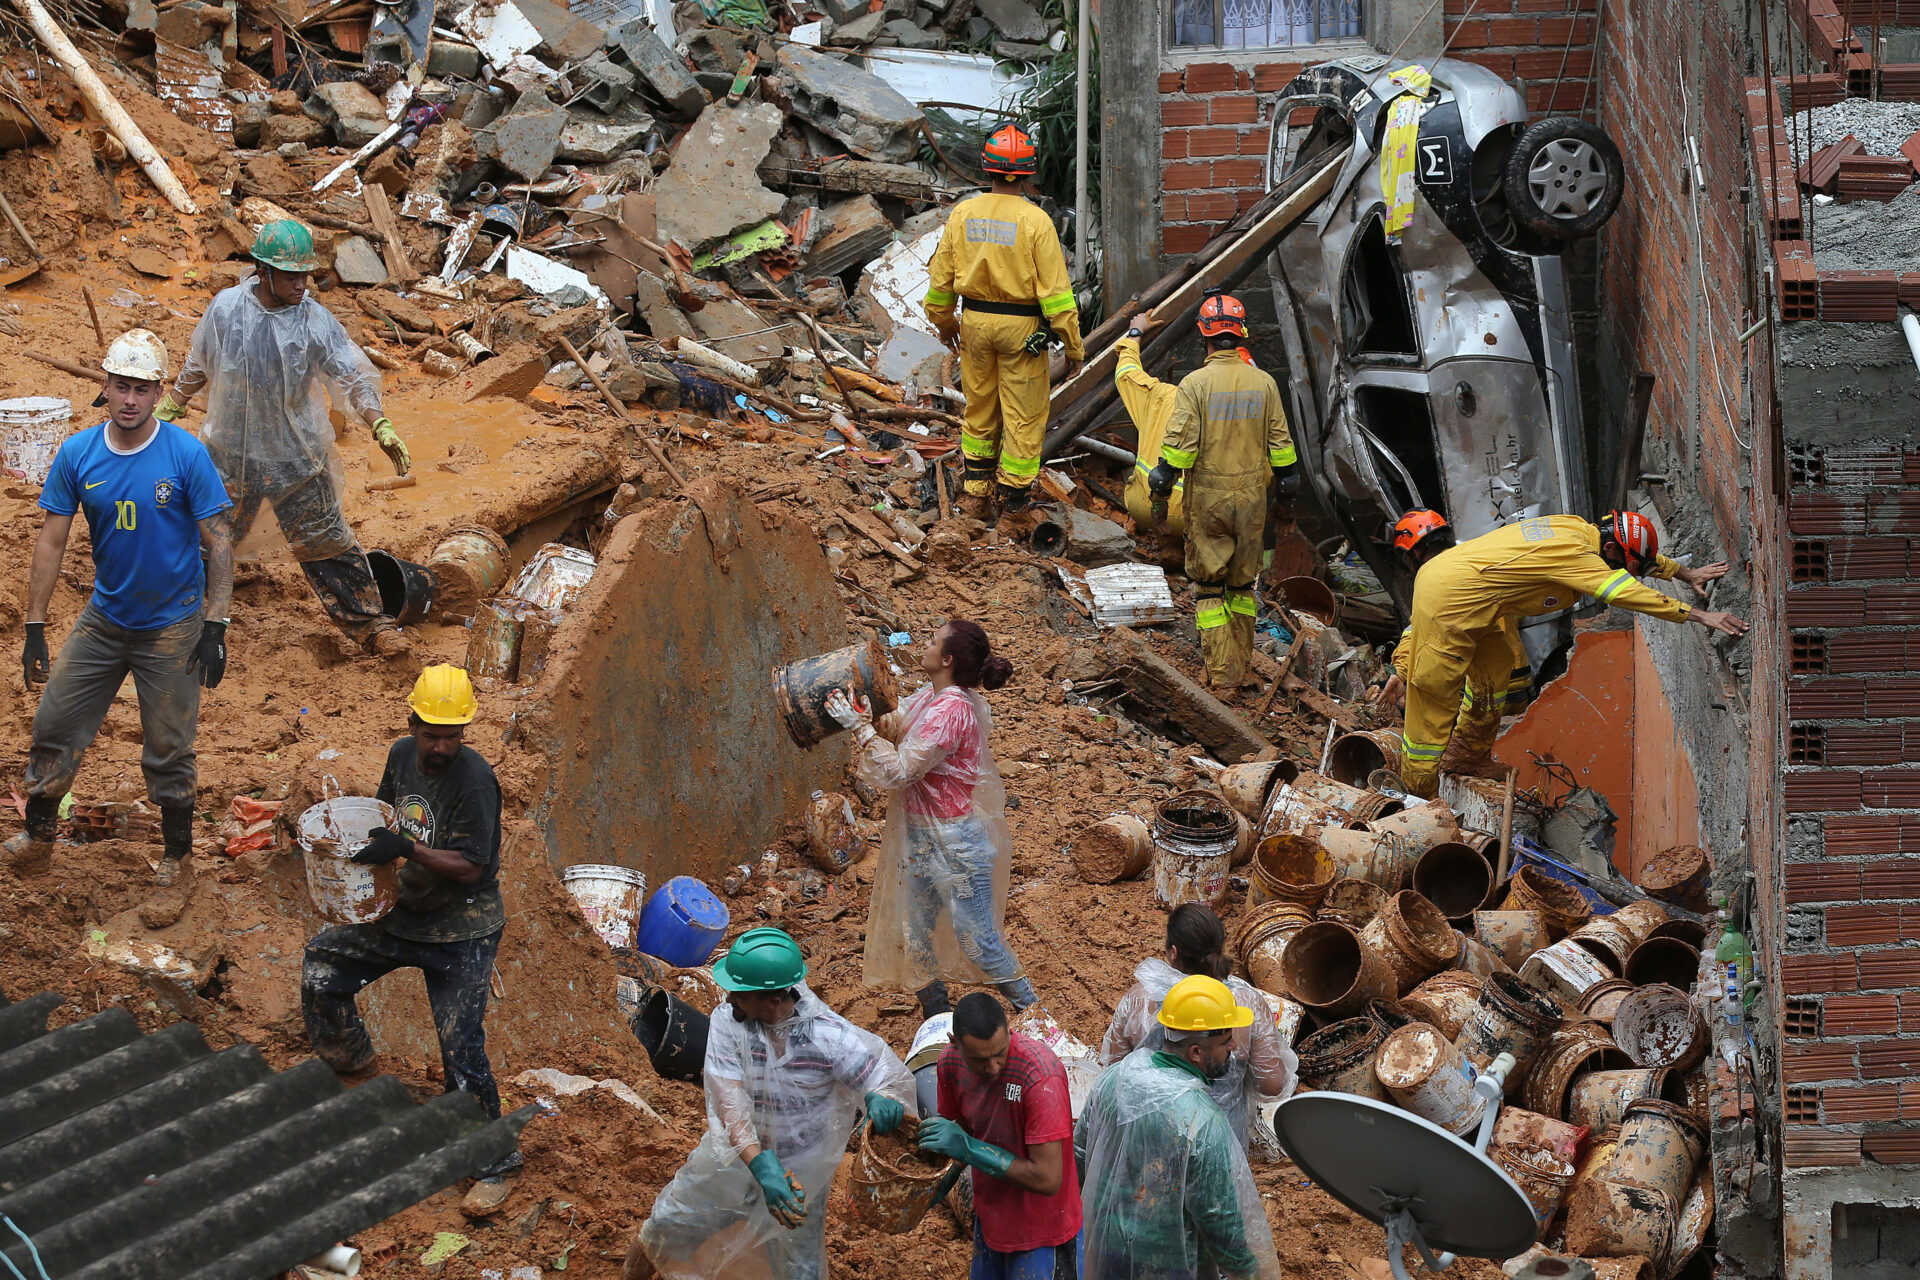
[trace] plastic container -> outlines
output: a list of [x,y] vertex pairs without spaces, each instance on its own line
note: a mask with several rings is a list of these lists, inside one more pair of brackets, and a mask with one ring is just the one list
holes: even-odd
[[549,543],[542,546],[515,577],[510,594],[541,609],[564,610],[591,579],[596,569],[596,561],[589,552],[555,543]]
[[1629,1105],[1641,1099],[1660,1096],[1667,1073],[1663,1069],[1629,1068],[1588,1072],[1573,1079],[1568,1090],[1564,1118],[1571,1123],[1585,1126],[1597,1133],[1619,1126]]
[[1570,937],[1531,955],[1518,970],[1520,978],[1537,990],[1546,993],[1568,1009],[1577,1009],[1587,992],[1611,978],[1613,974],[1585,948]]
[[1701,959],[1699,949],[1677,938],[1650,938],[1634,949],[1626,964],[1624,976],[1634,985],[1665,984],[1684,990],[1691,989],[1699,974]]
[[660,958],[679,968],[692,968],[705,964],[725,934],[731,917],[726,905],[700,880],[681,875],[666,882],[652,894],[640,914],[635,933],[635,950]]
[[1533,910],[1544,914],[1554,942],[1578,928],[1593,914],[1582,895],[1569,883],[1550,876],[1536,866],[1524,865],[1518,868],[1509,880],[1507,894],[1502,905],[1506,911]]
[[825,701],[836,690],[852,686],[870,702],[875,718],[893,710],[898,702],[896,682],[878,637],[871,634],[866,641],[776,668],[770,673],[775,697],[790,736],[804,750],[843,730],[825,711]]
[[1448,970],[1434,975],[1401,999],[1400,1004],[1418,1018],[1442,1031],[1451,1040],[1457,1039],[1461,1030],[1474,1015],[1484,983],[1480,977],[1458,970]]
[[664,1078],[698,1083],[702,1081],[705,1052],[710,1028],[710,1018],[666,989],[655,988],[646,994],[631,1025],[637,1038],[647,1053],[657,1073]]
[[1405,886],[1419,854],[1403,836],[1394,833],[1349,829],[1342,824],[1323,825],[1317,832],[1317,838],[1331,860],[1338,877],[1365,880],[1380,886],[1388,894],[1398,892]]
[[918,1129],[917,1119],[911,1118],[889,1135],[875,1135],[869,1123],[862,1121],[856,1155],[849,1171],[849,1186],[853,1215],[864,1225],[883,1234],[899,1235],[912,1231],[935,1203],[938,1187],[955,1166],[955,1161],[919,1149],[912,1141]]
[[1447,841],[1429,848],[1416,862],[1411,875],[1412,888],[1425,897],[1452,923],[1467,921],[1490,898],[1494,884],[1494,870],[1485,857],[1469,845],[1459,841]]
[[1335,780],[1356,787],[1364,787],[1375,772],[1384,769],[1397,773],[1401,766],[1401,735],[1384,730],[1347,733],[1335,739],[1328,756],[1327,774]]
[[637,870],[613,864],[575,864],[562,870],[561,880],[587,921],[610,947],[634,947],[637,921],[646,896],[646,876]]
[[1595,1022],[1579,1021],[1565,1025],[1551,1037],[1535,1061],[1521,1092],[1520,1101],[1526,1109],[1554,1118],[1567,1118],[1569,1088],[1576,1077],[1587,1072],[1631,1068],[1631,1060],[1614,1044],[1604,1028]]
[[1419,856],[1439,844],[1458,840],[1460,829],[1452,811],[1442,800],[1434,799],[1414,807],[1386,814],[1369,822],[1367,827],[1373,832],[1400,836],[1406,843],[1410,859],[1416,862]]
[[1639,988],[1623,999],[1616,1011],[1613,1027],[1615,1041],[1639,1067],[1684,1071],[1699,1062],[1707,1053],[1710,1038],[1701,1017],[1684,992],[1671,986],[1655,985]]
[[1293,937],[1314,921],[1311,912],[1295,903],[1273,902],[1254,907],[1245,918],[1237,933],[1237,950],[1253,984],[1267,993],[1283,997],[1290,995],[1285,983],[1283,962],[1286,949]]
[[1511,969],[1518,970],[1530,956],[1552,944],[1551,927],[1545,912],[1531,909],[1513,909],[1493,911],[1476,911],[1473,915],[1473,935]]
[[1231,860],[1238,841],[1238,830],[1233,809],[1215,793],[1195,790],[1179,793],[1159,803],[1152,827],[1155,900],[1168,912],[1187,902],[1199,902],[1218,912],[1228,897]]
[[1403,891],[1393,896],[1359,934],[1361,941],[1384,957],[1395,975],[1395,997],[1408,994],[1430,975],[1448,966],[1459,955],[1459,937],[1434,905],[1415,891]]
[[523,639],[524,618],[539,611],[520,600],[504,599],[486,601],[479,605],[471,628],[465,665],[471,677],[510,681],[517,675]]
[[1370,881],[1349,877],[1340,877],[1328,885],[1319,909],[1318,918],[1341,923],[1357,931],[1363,929],[1386,904],[1391,896],[1386,889]]
[[1326,584],[1311,576],[1299,575],[1281,579],[1276,585],[1276,596],[1292,611],[1309,615],[1329,627],[1337,625],[1340,614],[1340,597]]
[[1259,842],[1254,852],[1249,880],[1248,905],[1259,905],[1270,902],[1291,902],[1313,911],[1322,903],[1327,889],[1336,877],[1332,862],[1317,842],[1301,835],[1281,834],[1266,837]]
[[1082,879],[1088,883],[1103,884],[1132,879],[1141,875],[1152,862],[1154,848],[1150,831],[1146,823],[1130,814],[1115,814],[1082,830],[1069,845],[1069,852]]
[[70,430],[71,404],[65,398],[33,396],[0,400],[0,466],[21,474],[28,483],[44,486],[54,457]]
[[359,924],[381,919],[398,902],[398,869],[392,864],[372,866],[350,862],[350,858],[366,846],[370,832],[393,821],[393,808],[377,798],[334,796],[304,810],[297,823],[297,841],[302,849],[309,895],[317,912],[332,924]]
[[1239,813],[1256,822],[1261,818],[1271,791],[1278,785],[1291,782],[1299,773],[1298,767],[1290,761],[1257,761],[1225,767],[1214,780],[1222,794]]
[[1289,994],[1325,1020],[1349,1017],[1360,1012],[1371,999],[1392,998],[1396,993],[1394,973],[1384,957],[1363,942],[1355,931],[1329,921],[1318,921],[1300,930],[1289,942],[1281,962],[1282,981]]
[[1381,1045],[1375,1059],[1375,1074],[1398,1106],[1455,1134],[1464,1134],[1478,1125],[1485,1104],[1473,1092],[1475,1073],[1470,1063],[1438,1028],[1416,1021],[1391,1032]]
[[1507,1173],[1526,1196],[1532,1208],[1537,1225],[1536,1238],[1543,1233],[1559,1212],[1567,1197],[1575,1176],[1575,1166],[1556,1153],[1540,1147],[1520,1146],[1502,1146],[1488,1149],[1487,1155]]
[[470,616],[472,609],[499,591],[504,583],[510,555],[506,541],[491,528],[475,525],[457,527],[435,546],[427,563],[439,584],[443,612],[457,611]]
[[1628,922],[1621,922],[1617,915],[1590,919],[1578,929],[1569,934],[1567,940],[1581,946],[1613,974],[1618,975],[1624,971],[1627,960],[1641,939]]
[[810,858],[821,871],[830,876],[836,876],[858,861],[864,849],[864,840],[856,825],[851,803],[844,795],[816,790],[812,794],[807,816],[808,849]]
[[433,605],[439,585],[430,567],[402,560],[383,550],[369,550],[365,554],[381,598],[381,612],[403,626],[412,625],[426,619]]
[[1374,1072],[1375,1055],[1385,1036],[1384,1030],[1373,1020],[1362,1017],[1336,1022],[1310,1034],[1299,1043],[1297,1051],[1300,1080],[1310,1090],[1344,1092],[1391,1103],[1393,1098]]
[[1512,1053],[1516,1063],[1506,1080],[1506,1095],[1511,1098],[1517,1094],[1534,1062],[1554,1031],[1562,1025],[1565,1016],[1552,998],[1528,986],[1517,977],[1501,974],[1485,981],[1474,1014],[1455,1041],[1477,1070],[1486,1070],[1501,1053]]
[[1696,913],[1704,914],[1710,910],[1709,891],[1712,867],[1710,858],[1702,848],[1694,845],[1680,845],[1666,849],[1648,862],[1638,877],[1639,886],[1650,895]]

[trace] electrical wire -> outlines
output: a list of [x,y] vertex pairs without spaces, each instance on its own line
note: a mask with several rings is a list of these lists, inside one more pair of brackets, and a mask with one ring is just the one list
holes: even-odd
[[[27,1247],[37,1275],[37,1280],[50,1280],[47,1270],[32,1239],[4,1214],[0,1214],[0,1219]],[[5,1254],[0,1254],[0,1261],[4,1261],[15,1280],[31,1280]]]

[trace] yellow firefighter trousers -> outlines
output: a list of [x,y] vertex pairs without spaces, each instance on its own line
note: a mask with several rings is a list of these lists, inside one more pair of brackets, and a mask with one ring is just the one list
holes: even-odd
[[1214,488],[1189,476],[1186,487],[1186,570],[1196,592],[1196,620],[1209,681],[1215,688],[1236,689],[1245,681],[1253,649],[1256,604],[1252,588],[1261,566],[1263,529],[1266,513],[1265,473],[1256,487]]
[[1028,355],[1022,347],[1043,322],[1038,317],[994,314],[963,310],[961,322],[960,361],[966,407],[961,449],[967,460],[997,461],[999,485],[1023,489],[1032,484],[1040,469],[1048,413],[1049,377],[1047,356]]
[[[1435,625],[1423,628],[1416,624],[1406,695],[1401,778],[1410,793],[1431,799],[1436,793],[1442,755],[1448,755],[1450,764],[1476,763],[1489,755],[1499,728],[1504,697],[1515,667],[1514,647],[1506,630],[1496,628],[1474,633]],[[1461,736],[1457,754],[1448,750],[1457,733]]]

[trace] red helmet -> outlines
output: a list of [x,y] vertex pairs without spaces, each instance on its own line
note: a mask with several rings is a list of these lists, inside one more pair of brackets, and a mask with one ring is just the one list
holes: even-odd
[[1429,535],[1449,530],[1450,526],[1442,514],[1430,509],[1414,509],[1403,515],[1393,526],[1393,544],[1399,551],[1410,552]]
[[1638,512],[1608,512],[1601,525],[1603,535],[1610,536],[1622,549],[1626,556],[1629,570],[1637,575],[1644,572],[1652,564],[1658,553],[1658,535],[1652,523]]
[[1007,124],[993,132],[983,146],[981,166],[986,172],[1019,176],[1034,175],[1037,170],[1037,151],[1030,135],[1017,124]]
[[1226,294],[1217,294],[1207,298],[1200,307],[1198,319],[1199,330],[1206,338],[1225,334],[1233,334],[1244,338],[1247,334],[1245,306],[1236,298]]

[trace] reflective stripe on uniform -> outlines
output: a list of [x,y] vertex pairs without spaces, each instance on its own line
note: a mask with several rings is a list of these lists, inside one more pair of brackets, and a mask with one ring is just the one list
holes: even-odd
[[1229,619],[1227,604],[1219,597],[1204,597],[1196,602],[1196,622],[1199,629],[1206,630],[1227,626]]
[[1183,471],[1192,469],[1197,459],[1197,448],[1193,450],[1182,450],[1163,446],[1162,453],[1162,460],[1179,470]]
[[1116,375],[1128,372],[1143,372],[1141,365],[1136,362],[1124,362],[1117,365],[1115,370]]
[[1074,292],[1070,289],[1038,299],[1044,317],[1050,317],[1069,310],[1077,309]]
[[1276,468],[1294,465],[1297,461],[1297,452],[1291,444],[1283,448],[1269,450],[1270,467]]
[[950,307],[955,305],[958,297],[955,293],[930,287],[923,300],[923,306]]
[[1610,603],[1611,599],[1623,589],[1634,582],[1634,576],[1622,569],[1606,580],[1594,597],[1604,603]]
[[1228,611],[1250,617],[1257,615],[1257,603],[1253,593],[1249,590],[1238,590],[1229,588],[1225,597]]
[[1018,458],[1003,454],[999,457],[999,469],[1004,474],[1026,480],[1030,480],[1037,475],[1041,467],[1041,458]]
[[985,459],[991,461],[995,455],[995,447],[994,442],[963,432],[961,439],[962,451],[967,457]]
[[1420,743],[1403,736],[1402,743],[1403,758],[1409,760],[1437,760],[1444,752],[1446,743]]

